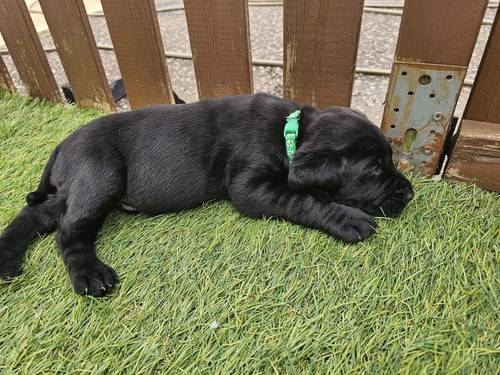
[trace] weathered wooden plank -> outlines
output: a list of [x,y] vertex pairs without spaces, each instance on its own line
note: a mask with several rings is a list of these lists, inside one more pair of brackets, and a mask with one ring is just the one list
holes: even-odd
[[482,187],[500,192],[500,80],[498,74],[500,67],[500,13],[497,12],[480,66],[478,71],[460,127],[460,132],[446,169],[445,177],[461,181],[473,182]]
[[478,121],[500,123],[500,28],[500,12],[497,12],[480,66],[477,74],[475,80],[464,115],[464,118]]
[[473,182],[482,187],[491,190],[500,191],[500,124],[496,123],[479,122],[471,120],[463,120],[461,124],[461,130],[451,158],[446,169],[445,177],[461,181]]
[[164,52],[164,48],[159,28],[158,21],[155,10],[154,0],[102,0],[103,9],[115,51],[118,63],[131,107],[137,108],[174,102]]
[[247,0],[185,0],[184,3],[198,89],[200,99],[241,94],[249,94],[253,91],[251,58]]
[[[432,175],[436,171],[445,139],[449,131],[449,127],[468,65],[473,51],[487,4],[487,0],[470,1],[466,0],[406,0],[403,13],[389,89],[386,98],[382,123],[382,129],[393,145],[395,159],[401,166],[406,166],[423,175]],[[402,66],[410,66],[405,71],[398,68]]]
[[59,90],[28,11],[27,7],[24,0],[0,0],[0,31],[2,35],[26,90],[28,95],[58,102],[61,100]]
[[3,60],[1,56],[0,57],[0,90],[3,90],[15,92],[15,87]]
[[299,103],[308,103],[321,107],[336,105],[350,106],[363,7],[363,0],[290,0],[284,2],[284,96]]
[[484,0],[406,0],[404,6],[396,51],[396,60],[410,62],[419,62],[448,65],[465,66],[469,64],[488,1]]
[[83,0],[67,0],[63,1],[45,0],[38,0],[44,15],[77,103],[82,107],[93,108],[109,112],[114,110],[115,106],[95,42],[94,38],[86,12]]

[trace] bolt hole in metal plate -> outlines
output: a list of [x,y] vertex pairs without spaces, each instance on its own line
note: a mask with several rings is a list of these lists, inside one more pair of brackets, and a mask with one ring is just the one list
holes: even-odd
[[426,175],[433,175],[440,155],[440,150],[447,127],[452,118],[454,109],[460,92],[466,71],[464,67],[436,65],[419,63],[411,63],[395,62],[394,65],[382,123],[382,129],[390,141],[393,148],[395,161],[401,168],[409,168]]

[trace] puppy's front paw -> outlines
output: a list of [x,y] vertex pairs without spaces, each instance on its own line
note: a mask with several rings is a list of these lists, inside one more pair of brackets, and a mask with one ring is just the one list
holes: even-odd
[[88,295],[96,297],[101,297],[111,292],[118,281],[118,277],[114,269],[97,260],[96,262],[88,266],[87,266],[70,271],[70,278],[74,289],[77,294],[84,295]]
[[331,231],[334,236],[348,243],[358,242],[368,238],[376,232],[377,225],[375,221],[371,216],[360,210],[355,208],[345,206],[340,210],[336,210],[333,215],[331,222]]

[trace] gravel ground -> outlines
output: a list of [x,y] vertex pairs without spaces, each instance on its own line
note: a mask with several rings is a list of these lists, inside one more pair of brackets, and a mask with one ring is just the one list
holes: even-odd
[[[400,20],[399,16],[365,12],[363,18],[357,65],[366,68],[390,69],[396,46]],[[278,6],[250,7],[250,22],[252,53],[253,59],[281,60],[283,51],[282,18],[282,8]],[[381,121],[384,99],[388,84],[388,77],[356,74],[353,95],[352,107],[365,112],[377,125]],[[166,50],[170,52],[191,53],[184,10],[158,13],[161,32]],[[172,59],[168,57],[167,61],[173,88],[186,101],[197,101],[196,85],[193,65],[190,60]],[[282,96],[282,69],[278,67],[267,67],[257,66],[253,68],[254,78],[254,87],[256,92],[266,92]],[[483,24],[467,75],[468,79],[473,79],[478,67],[490,29],[488,25]],[[91,23],[98,45],[112,45],[104,17],[91,17]],[[120,75],[114,52],[101,50],[100,54],[109,80],[119,79]],[[59,57],[55,51],[47,54],[57,81],[60,85],[67,82]],[[22,85],[9,56],[3,56],[9,70],[18,88],[22,91]],[[461,94],[456,114],[460,115],[465,105],[470,89],[466,87]],[[169,1],[159,0],[156,8],[182,5],[182,1]],[[42,44],[47,48],[54,47],[50,34],[41,35]],[[485,19],[489,20],[493,19],[496,9],[488,9]],[[128,104],[125,99],[119,103],[120,109],[128,109]]]

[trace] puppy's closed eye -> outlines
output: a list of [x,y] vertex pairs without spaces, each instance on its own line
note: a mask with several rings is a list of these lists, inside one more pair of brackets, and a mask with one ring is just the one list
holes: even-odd
[[377,166],[372,169],[372,173],[371,174],[375,176],[379,176],[383,174],[383,169],[379,166]]
[[378,176],[382,175],[384,171],[383,168],[383,161],[381,157],[379,157],[375,160],[375,164],[372,168],[370,172],[370,174],[374,176]]

